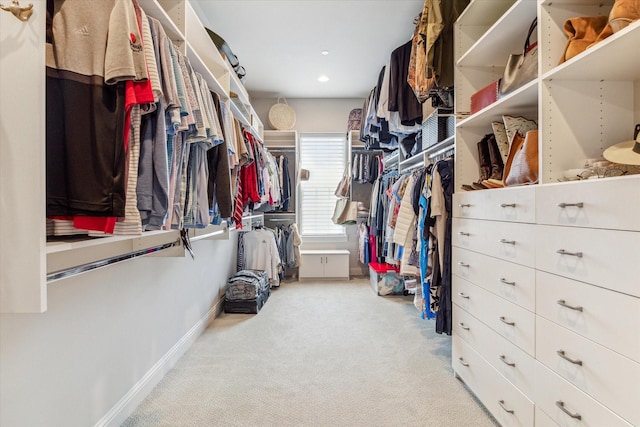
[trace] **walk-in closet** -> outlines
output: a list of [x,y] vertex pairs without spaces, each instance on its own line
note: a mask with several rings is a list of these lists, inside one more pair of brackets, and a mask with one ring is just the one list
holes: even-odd
[[0,4],[0,427],[304,426],[456,426],[485,427],[640,426],[640,190],[640,0],[263,0],[8,0]]

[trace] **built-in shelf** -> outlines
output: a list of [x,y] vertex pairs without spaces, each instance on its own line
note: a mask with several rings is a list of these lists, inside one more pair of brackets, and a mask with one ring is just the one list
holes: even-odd
[[[485,13],[490,16],[483,18],[494,23],[469,49],[457,62],[458,67],[488,67],[495,66],[504,67],[509,54],[522,52],[528,29],[522,26],[523,19],[532,21],[536,14],[536,0],[518,0],[503,14],[503,8],[509,6],[509,2],[481,2],[477,1],[470,5],[469,14],[476,14]],[[505,37],[505,34],[522,34],[522,38],[514,37]],[[464,21],[459,21],[460,28],[465,30]],[[482,28],[475,21],[475,28]],[[500,16],[499,20],[495,20],[495,15]]]

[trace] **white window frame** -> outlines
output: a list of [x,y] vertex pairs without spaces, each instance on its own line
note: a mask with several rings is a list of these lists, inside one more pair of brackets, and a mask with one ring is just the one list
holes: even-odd
[[[300,183],[300,196],[298,202],[298,207],[300,226],[300,232],[305,242],[347,242],[346,226],[332,224],[331,219],[337,198],[333,194],[345,170],[348,160],[348,142],[345,134],[334,132],[324,132],[322,133],[301,133],[299,137],[300,163],[300,168],[307,169],[311,172],[309,181]],[[327,204],[323,209],[327,214],[327,222],[326,226],[330,233],[309,232],[305,226],[305,209],[316,209],[316,204],[310,206],[309,202],[305,203],[305,188],[318,182],[313,180],[323,179],[322,184],[325,188],[325,195],[318,197],[326,197]],[[339,163],[340,173],[336,173],[334,167],[333,177],[328,177],[326,169],[328,165],[314,164],[314,160],[320,159],[325,152],[317,149],[311,152],[307,150],[323,147],[330,151],[331,159],[325,159],[329,163],[335,164],[336,159]],[[336,157],[336,148],[332,149],[327,145],[331,142],[340,142],[339,156]],[[314,144],[310,146],[306,144]]]

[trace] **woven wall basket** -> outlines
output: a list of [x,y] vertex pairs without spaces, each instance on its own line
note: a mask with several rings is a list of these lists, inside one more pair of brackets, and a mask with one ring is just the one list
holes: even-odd
[[[277,103],[270,108],[268,115],[268,120],[271,127],[276,130],[288,130],[292,129],[296,121],[296,115],[294,110],[289,106],[284,98],[278,98]],[[285,102],[281,102],[282,99]]]

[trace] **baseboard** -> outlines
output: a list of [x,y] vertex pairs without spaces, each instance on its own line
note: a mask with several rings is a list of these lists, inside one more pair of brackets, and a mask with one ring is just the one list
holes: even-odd
[[167,373],[184,354],[191,345],[196,341],[212,320],[222,312],[224,299],[220,298],[212,308],[145,374],[119,401],[119,402],[96,423],[94,427],[99,427],[120,426],[133,412]]

